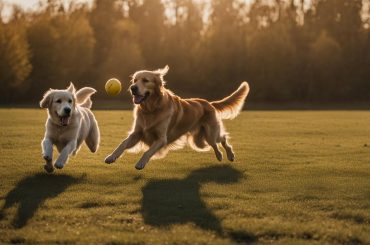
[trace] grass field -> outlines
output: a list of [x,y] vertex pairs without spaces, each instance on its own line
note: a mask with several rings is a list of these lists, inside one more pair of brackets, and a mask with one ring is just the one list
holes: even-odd
[[230,133],[236,156],[235,163],[218,163],[212,152],[198,153],[187,148],[171,152],[165,159],[151,161],[144,170],[138,171],[133,167],[140,155],[126,154],[117,163],[110,165],[103,164],[103,158],[115,147],[130,128],[132,117],[130,111],[97,111],[96,115],[100,125],[102,135],[101,148],[97,154],[91,154],[85,145],[76,157],[72,158],[63,170],[58,170],[53,174],[44,173],[40,147],[40,142],[43,136],[46,112],[41,110],[0,109],[0,243],[57,243],[110,244],[197,244],[274,243],[289,244],[322,243],[339,244],[370,244],[370,112],[327,111],[243,112],[236,120],[224,122]]

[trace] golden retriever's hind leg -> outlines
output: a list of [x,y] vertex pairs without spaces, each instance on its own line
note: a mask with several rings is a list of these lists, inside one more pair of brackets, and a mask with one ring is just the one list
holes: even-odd
[[213,143],[215,144],[210,144],[210,145],[213,149],[215,153],[216,157],[218,161],[222,161],[223,156],[222,155],[222,154],[217,145],[218,144]]
[[217,145],[217,140],[219,143],[220,132],[220,128],[219,124],[216,122],[215,123],[211,123],[207,125],[204,127],[205,131],[205,135],[206,141],[213,149],[215,153],[217,160],[222,161],[222,154]]
[[227,156],[228,160],[232,162],[233,160],[234,162],[235,157],[234,153],[232,149],[231,145],[229,145],[227,141],[227,137],[225,135],[221,137],[221,143],[227,154]]
[[197,148],[202,149],[206,147],[207,146],[205,142],[205,131],[203,127],[201,127],[193,136],[193,141],[196,147],[199,147]]

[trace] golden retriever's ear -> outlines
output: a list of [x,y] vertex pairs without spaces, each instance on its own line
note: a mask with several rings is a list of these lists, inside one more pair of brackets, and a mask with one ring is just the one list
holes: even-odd
[[43,98],[40,102],[40,107],[43,108],[47,108],[49,107],[52,100],[52,94],[53,90],[51,89],[49,90],[44,94]]
[[154,72],[157,74],[161,77],[163,77],[167,74],[169,70],[169,66],[167,64],[165,67],[157,70]]
[[68,91],[74,94],[75,94],[76,90],[73,83],[71,81],[70,84],[68,88],[67,89]]

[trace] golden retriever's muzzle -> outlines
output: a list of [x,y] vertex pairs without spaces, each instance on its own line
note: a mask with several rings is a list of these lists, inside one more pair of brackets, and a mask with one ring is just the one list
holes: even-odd
[[149,97],[150,93],[150,92],[146,91],[144,95],[141,95],[139,92],[139,90],[137,86],[133,85],[130,88],[131,93],[133,97],[133,103],[137,104],[141,104],[142,103]]

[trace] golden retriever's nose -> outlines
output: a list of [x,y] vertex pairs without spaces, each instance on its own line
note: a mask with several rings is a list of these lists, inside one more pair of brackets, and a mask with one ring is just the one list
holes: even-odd
[[138,93],[138,87],[135,85],[132,85],[130,88],[133,95],[134,93],[134,95]]
[[71,110],[72,109],[67,107],[63,109],[65,110],[64,111],[66,115],[70,115]]

